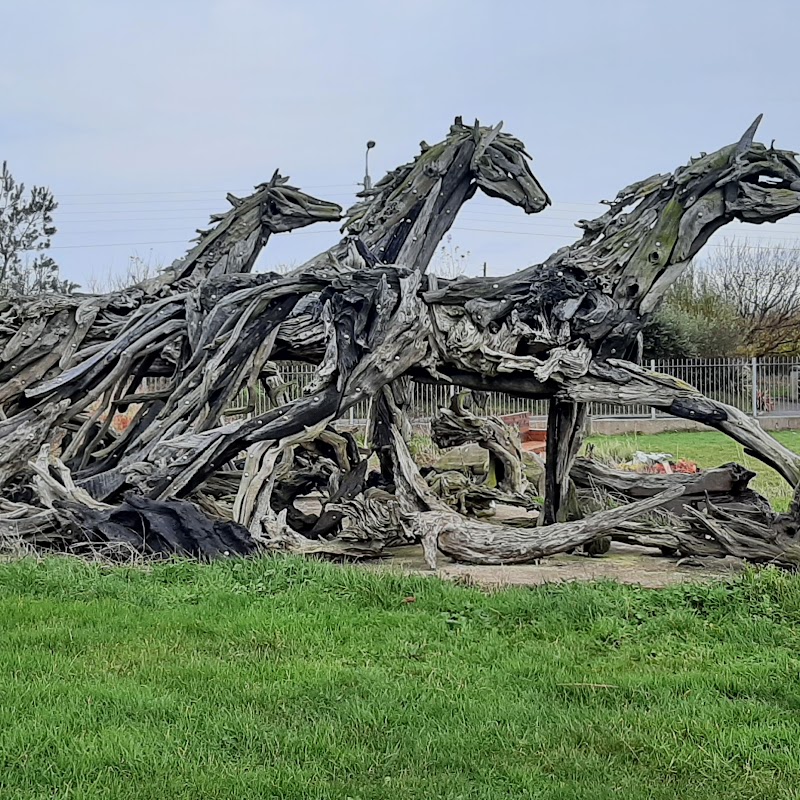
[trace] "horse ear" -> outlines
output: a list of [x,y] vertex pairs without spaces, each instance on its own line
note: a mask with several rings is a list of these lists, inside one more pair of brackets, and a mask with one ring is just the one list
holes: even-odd
[[736,145],[734,152],[734,156],[738,156],[743,154],[752,146],[756,132],[763,116],[763,113],[758,115],[751,125],[750,125]]
[[462,116],[456,116],[454,120],[454,125],[459,126],[463,126],[463,120]]
[[473,170],[477,168],[478,161],[483,155],[491,144],[496,139],[500,132],[503,124],[502,121],[484,133],[480,137],[471,161]]

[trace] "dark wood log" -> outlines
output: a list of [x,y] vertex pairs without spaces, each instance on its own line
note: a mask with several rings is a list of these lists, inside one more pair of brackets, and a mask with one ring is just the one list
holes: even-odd
[[119,545],[127,546],[129,552],[155,556],[178,555],[209,559],[227,556],[248,556],[256,550],[256,543],[246,528],[234,522],[211,519],[190,502],[176,500],[156,501],[146,497],[131,494],[115,507],[105,510],[95,510],[79,504],[65,504],[60,509],[64,523],[76,531],[71,540],[71,545],[83,542],[100,552],[107,552],[112,547],[120,553]]
[[569,474],[576,486],[591,493],[602,492],[617,498],[632,500],[655,495],[674,485],[684,486],[684,494],[675,503],[662,505],[662,509],[679,516],[686,515],[686,505],[702,510],[710,499],[716,506],[735,507],[741,513],[749,512],[761,515],[774,515],[768,501],[749,487],[750,481],[755,477],[755,473],[736,463],[730,463],[714,469],[700,471],[695,474],[645,474],[614,469],[589,459],[577,458]]
[[566,499],[568,494],[570,470],[582,442],[586,411],[586,405],[554,399],[549,404],[546,451],[545,494],[542,520],[544,525],[566,521]]
[[329,535],[338,529],[344,515],[335,505],[349,500],[353,500],[364,491],[368,464],[368,460],[362,460],[343,475],[340,485],[331,495],[329,501],[331,508],[327,508],[323,511],[310,533],[309,538],[319,538]]
[[770,564],[795,570],[800,568],[800,546],[796,533],[785,533],[785,518],[778,517],[772,524],[748,521],[737,514],[732,516],[710,504],[704,512],[687,505],[687,514],[683,519],[670,515],[660,520],[650,520],[634,523],[628,522],[616,527],[612,534],[614,540],[650,547],[656,547],[682,557],[723,557],[730,556],[759,564]]

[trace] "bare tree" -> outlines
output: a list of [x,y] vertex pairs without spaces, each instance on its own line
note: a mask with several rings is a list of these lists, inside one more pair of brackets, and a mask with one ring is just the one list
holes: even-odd
[[463,252],[459,246],[452,244],[452,235],[448,234],[445,243],[439,247],[430,265],[430,272],[442,278],[453,279],[467,275],[470,256],[470,251]]
[[123,290],[155,276],[161,269],[161,264],[153,264],[151,256],[146,260],[138,255],[131,255],[125,272],[120,273],[108,268],[105,275],[100,277],[93,273],[85,287],[92,293],[97,294]]
[[781,245],[765,246],[748,242],[727,240],[708,257],[703,272],[696,277],[707,283],[706,297],[716,297],[720,307],[732,310],[740,327],[743,354],[759,356],[784,352],[794,352],[800,349],[800,254],[796,247]]

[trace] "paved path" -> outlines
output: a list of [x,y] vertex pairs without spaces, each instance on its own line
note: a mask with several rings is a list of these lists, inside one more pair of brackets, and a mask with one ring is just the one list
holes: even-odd
[[425,563],[420,546],[391,548],[389,557],[383,560],[361,562],[362,568],[380,570],[399,570],[407,573],[433,576],[472,584],[485,588],[522,587],[569,581],[613,580],[626,584],[635,584],[650,588],[660,588],[681,583],[729,578],[744,569],[742,564],[734,559],[704,559],[700,561],[678,560],[662,556],[656,551],[615,542],[607,555],[594,558],[583,555],[562,554],[544,559],[538,564],[511,566],[479,566],[459,564],[441,555],[438,569],[434,573]]

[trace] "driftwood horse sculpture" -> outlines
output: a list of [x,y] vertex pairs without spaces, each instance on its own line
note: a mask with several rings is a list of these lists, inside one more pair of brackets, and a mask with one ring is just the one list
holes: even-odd
[[[430,555],[437,547],[461,558],[517,561],[565,549],[623,524],[684,490],[668,486],[661,495],[578,522],[562,522],[565,488],[581,439],[585,404],[592,401],[651,405],[722,429],[798,485],[800,460],[739,411],[704,397],[688,385],[637,366],[641,329],[665,292],[714,231],[733,219],[759,223],[776,221],[800,209],[800,168],[793,153],[754,143],[756,122],[737,143],[624,189],[602,217],[580,223],[585,235],[544,262],[503,278],[440,281],[425,268],[461,206],[479,189],[533,213],[545,209],[550,200],[531,172],[522,143],[496,128],[463,125],[458,118],[446,139],[388,175],[345,215],[344,240],[288,275],[248,274],[263,236],[264,199],[233,200],[234,207],[205,238],[214,237],[228,261],[194,276],[179,263],[152,296],[142,286],[130,290],[138,299],[100,326],[77,309],[115,307],[106,298],[46,299],[8,306],[0,318],[8,336],[2,354],[6,421],[0,423],[0,488],[7,495],[6,530],[32,517],[49,526],[48,541],[65,541],[52,532],[65,518],[95,541],[131,537],[131,507],[142,526],[171,509],[172,528],[181,528],[180,509],[195,503],[215,525],[227,524],[225,541],[284,545],[308,552],[363,554],[379,550],[393,538],[424,538]],[[403,441],[402,387],[409,377],[550,400],[544,527],[522,531],[456,517],[428,491]],[[317,363],[316,379],[303,397],[254,417],[223,424],[223,414],[244,387],[256,391],[271,361],[289,358]],[[382,477],[372,476],[351,439],[330,427],[345,411],[365,398],[375,398],[370,437],[381,455]],[[49,356],[37,350],[31,302],[59,309],[66,332],[49,331]],[[306,210],[276,230],[338,215],[338,208],[292,191],[293,204]],[[122,436],[113,436],[107,423],[110,410],[140,403],[134,422]],[[321,514],[300,513],[292,502],[310,489],[324,490]],[[167,374],[170,387],[153,395],[136,392],[143,377]],[[245,210],[254,220],[239,232],[234,221]],[[789,540],[776,546],[789,553]]]

